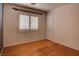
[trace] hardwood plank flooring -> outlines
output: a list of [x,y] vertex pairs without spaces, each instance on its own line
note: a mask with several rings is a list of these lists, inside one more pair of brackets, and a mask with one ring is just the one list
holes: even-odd
[[3,51],[2,56],[79,56],[79,51],[73,49],[62,45],[58,44],[54,42],[52,42],[48,40],[42,40],[38,41],[29,43],[26,43],[14,46],[6,47],[5,47]]

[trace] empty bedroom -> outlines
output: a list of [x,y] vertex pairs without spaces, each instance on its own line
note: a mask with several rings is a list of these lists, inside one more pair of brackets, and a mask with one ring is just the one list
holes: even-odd
[[0,3],[0,55],[3,56],[79,56],[79,3]]

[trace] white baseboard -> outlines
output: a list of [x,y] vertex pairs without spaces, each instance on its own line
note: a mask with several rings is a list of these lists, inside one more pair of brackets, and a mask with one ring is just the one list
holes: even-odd
[[72,47],[61,42],[49,39],[51,40],[49,41],[53,41],[54,42],[65,46],[71,48],[79,51],[79,49],[77,48]]
[[32,40],[23,42],[19,42],[11,44],[7,44],[3,46],[5,47],[16,46],[17,45],[27,43],[33,42],[41,40],[42,40],[44,39],[39,39],[37,40]]

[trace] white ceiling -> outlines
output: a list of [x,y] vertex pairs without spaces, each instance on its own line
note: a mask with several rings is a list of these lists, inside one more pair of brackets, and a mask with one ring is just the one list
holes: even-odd
[[17,3],[18,5],[22,5],[23,6],[35,8],[47,11],[51,10],[64,5],[67,5],[69,3],[37,3],[34,5],[29,4],[31,3]]

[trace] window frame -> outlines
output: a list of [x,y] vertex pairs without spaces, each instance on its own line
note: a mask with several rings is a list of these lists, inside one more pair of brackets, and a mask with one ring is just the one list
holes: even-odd
[[[38,31],[39,29],[39,16],[33,15],[31,15],[30,18],[30,31]],[[31,16],[36,17],[38,17],[38,29],[31,29]]]
[[[20,29],[20,23],[21,19],[19,19],[19,29],[22,30],[29,30],[29,23],[28,24],[28,29]],[[27,15],[19,15],[21,16],[28,17],[28,22],[29,22],[29,18],[31,18]],[[26,19],[25,18],[25,20],[26,20]],[[24,25],[25,25],[25,24],[24,23]]]
[[[34,31],[39,31],[39,16],[35,15],[23,14],[19,14],[18,17],[19,17],[17,23],[18,21],[18,28],[19,32],[28,32],[31,31],[29,32]],[[29,30],[24,29],[26,30],[20,30],[20,26],[19,28],[20,24],[20,15],[24,15],[29,16]],[[31,29],[31,16],[38,17],[38,29]]]

